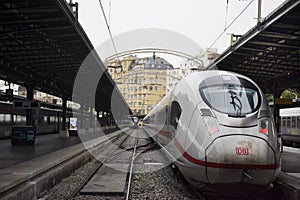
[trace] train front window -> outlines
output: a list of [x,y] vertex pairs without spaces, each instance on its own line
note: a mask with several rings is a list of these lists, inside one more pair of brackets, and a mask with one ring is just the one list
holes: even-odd
[[[260,105],[260,97],[258,89],[249,81],[241,78],[233,77],[234,78],[226,78],[226,81],[223,79],[221,83],[219,83],[214,80],[215,85],[207,81],[200,85],[200,92],[202,97],[205,102],[215,110],[235,117],[241,117],[256,111]],[[235,80],[233,81],[227,81],[229,80]]]

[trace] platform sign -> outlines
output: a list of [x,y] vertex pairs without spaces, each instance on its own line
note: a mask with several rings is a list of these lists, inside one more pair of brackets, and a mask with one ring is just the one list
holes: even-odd
[[77,118],[70,118],[70,126],[69,130],[72,131],[77,131]]

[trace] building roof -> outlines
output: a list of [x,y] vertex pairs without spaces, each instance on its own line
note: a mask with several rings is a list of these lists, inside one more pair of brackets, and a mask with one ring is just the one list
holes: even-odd
[[129,67],[129,70],[131,70],[135,69],[135,67],[139,66],[144,69],[173,69],[173,65],[169,63],[166,59],[158,57],[152,56],[151,57],[141,58],[137,58],[134,62],[133,61]]

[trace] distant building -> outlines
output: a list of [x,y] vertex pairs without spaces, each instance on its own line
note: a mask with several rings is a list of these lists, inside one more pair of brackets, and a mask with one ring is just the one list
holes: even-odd
[[[44,102],[60,105],[62,105],[62,99],[58,97],[42,92],[35,90],[34,91],[34,97],[32,97],[36,100],[38,100]],[[26,97],[27,95],[27,91],[25,87],[21,86],[20,86],[18,90],[18,95],[21,96]]]
[[218,49],[216,48],[210,48],[206,49],[206,57],[204,65],[207,66],[212,63],[215,59],[216,59],[221,55],[218,53]]
[[[42,92],[34,90],[34,99],[40,101],[52,104],[54,104],[62,106],[62,99],[58,97]],[[24,97],[28,96],[27,95],[27,91],[25,87],[21,86],[19,86],[18,89],[18,91],[16,95]],[[79,109],[80,105],[78,103],[70,102],[72,101],[67,101],[67,107],[70,108]]]
[[[2,80],[0,80],[0,92],[4,92],[5,94],[7,88],[8,90],[9,88],[9,87],[8,83]],[[10,84],[10,88],[13,89],[13,94],[16,95],[18,94],[18,85],[11,83]]]
[[182,69],[181,68],[177,68],[175,69],[171,69],[167,70],[166,77],[166,93],[168,93],[182,78],[183,77],[185,76]]
[[109,71],[112,78],[116,83],[120,91],[128,104],[135,115],[144,115],[148,113],[152,107],[156,105],[166,93],[170,91],[182,78],[196,71],[202,70],[215,59],[219,56],[216,49],[211,48],[201,54],[197,60],[188,60],[178,66],[178,68],[174,68],[168,61],[163,58],[155,56],[155,53],[149,57],[138,58],[137,56],[131,55],[118,59],[112,60],[107,62],[108,71]]
[[[167,70],[166,79],[166,93],[167,93],[184,77],[194,72],[198,71],[205,70],[205,68],[217,58],[219,57],[219,53],[218,55],[217,50],[218,49],[212,48],[206,50],[206,53],[204,53],[200,56],[198,56],[198,60],[187,60],[179,65],[179,68],[169,69]],[[202,66],[199,65],[199,59],[202,63]]]
[[26,97],[27,93],[27,91],[25,87],[21,86],[18,88],[18,94],[17,95],[19,96]]
[[123,95],[126,101],[130,107],[134,115],[146,115],[162,98],[166,93],[166,82],[167,70],[174,68],[168,61],[163,58],[157,57],[153,53],[153,56],[141,58],[133,56],[124,57],[121,61],[115,60],[109,63],[108,69],[113,79],[117,84],[120,91]]

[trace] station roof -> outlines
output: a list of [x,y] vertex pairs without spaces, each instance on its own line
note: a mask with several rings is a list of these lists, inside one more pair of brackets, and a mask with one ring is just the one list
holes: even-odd
[[300,5],[300,0],[288,0],[282,5],[268,16],[264,20],[238,39],[235,43],[222,53],[219,58],[215,60],[212,64],[208,66],[208,69],[216,68],[220,70],[233,71],[247,76],[257,82],[264,91],[274,93],[275,91],[279,92],[287,88],[300,88]]
[[[20,1],[16,0],[0,0],[0,79],[21,85],[26,86],[34,87],[39,90],[60,97],[71,98],[73,86],[78,70],[86,57],[94,48],[81,26],[78,22],[76,13],[65,0],[24,0]],[[94,59],[98,64],[100,70],[102,70],[104,75],[100,78],[99,86],[97,90],[100,96],[99,110],[109,109],[110,97],[115,85],[97,54],[95,54]]]

